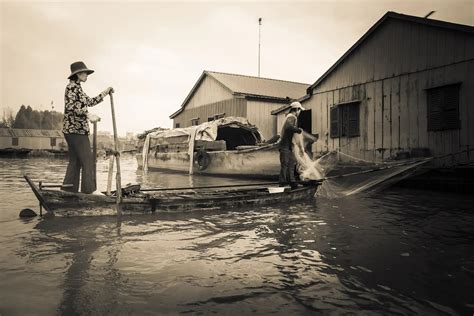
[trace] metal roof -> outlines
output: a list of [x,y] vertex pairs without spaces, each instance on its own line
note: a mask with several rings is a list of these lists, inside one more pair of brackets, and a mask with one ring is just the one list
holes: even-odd
[[234,74],[207,71],[206,73],[220,82],[235,94],[249,95],[279,98],[285,99],[287,97],[294,99],[299,97],[304,94],[309,84],[273,79],[249,76]]
[[0,128],[0,137],[63,137],[63,134],[61,130],[50,130],[28,129],[24,129],[4,128]]
[[307,94],[311,94],[313,89],[318,85],[340,64],[368,38],[372,34],[388,19],[397,19],[430,26],[443,28],[461,32],[474,33],[474,27],[472,26],[465,25],[447,22],[445,21],[435,20],[428,18],[423,18],[389,11],[376,22],[360,39],[323,74],[318,80],[307,89]]
[[170,118],[173,118],[182,112],[187,104],[199,87],[204,78],[208,76],[214,79],[227,90],[234,95],[271,102],[286,102],[286,98],[295,99],[305,95],[309,84],[266,78],[243,75],[218,72],[208,71],[204,71],[184,101],[179,110],[170,115]]

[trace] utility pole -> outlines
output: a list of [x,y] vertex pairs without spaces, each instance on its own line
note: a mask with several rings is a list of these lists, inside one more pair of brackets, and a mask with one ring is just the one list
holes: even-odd
[[261,32],[262,18],[260,17],[258,21],[259,23],[259,35],[258,52],[258,77],[260,77],[260,58],[261,42]]
[[53,115],[54,115],[53,113],[54,109],[53,100],[51,100],[51,109],[50,118],[51,122],[50,123],[51,129],[55,130],[54,129],[53,122]]

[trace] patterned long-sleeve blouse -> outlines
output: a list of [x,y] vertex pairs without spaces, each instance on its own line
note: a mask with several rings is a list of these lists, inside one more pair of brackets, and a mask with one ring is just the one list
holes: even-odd
[[78,134],[89,135],[89,124],[87,120],[88,108],[94,106],[103,100],[103,96],[99,95],[93,98],[88,97],[83,90],[79,81],[70,80],[70,82],[67,86],[65,92],[65,104],[63,126],[63,134]]

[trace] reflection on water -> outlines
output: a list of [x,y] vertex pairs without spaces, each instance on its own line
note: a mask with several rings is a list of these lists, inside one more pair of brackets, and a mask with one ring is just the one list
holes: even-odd
[[[37,202],[20,176],[25,172],[37,181],[41,179],[51,183],[61,183],[66,163],[60,160],[24,160],[0,159],[0,194],[0,272],[2,279],[0,290],[0,311],[2,315],[49,314],[136,314],[177,313],[208,314],[212,313],[309,314],[316,312],[342,314],[362,311],[366,314],[472,314],[474,310],[474,254],[474,226],[473,199],[463,196],[395,189],[369,197],[355,197],[274,207],[175,214],[93,218],[69,218],[20,220],[17,216],[20,209],[26,207],[37,209]],[[131,157],[122,157],[123,182],[140,182],[147,186],[179,186],[227,183],[238,180],[159,173],[150,173],[143,178]],[[98,187],[105,188],[107,162],[100,161],[98,167]]]

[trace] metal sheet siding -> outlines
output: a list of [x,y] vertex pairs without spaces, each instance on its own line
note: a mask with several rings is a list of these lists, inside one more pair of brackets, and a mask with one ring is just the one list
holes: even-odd
[[279,134],[279,131],[277,129],[277,116],[271,115],[271,111],[272,111],[281,107],[281,103],[275,103],[255,101],[247,101],[247,118],[250,122],[258,127],[262,133],[265,139],[269,139],[275,135]]
[[206,76],[203,80],[199,87],[191,98],[188,102],[186,106],[186,110],[204,105],[232,98],[232,93],[221,84],[211,77]]
[[184,111],[174,118],[174,128],[178,122],[181,127],[186,127],[191,126],[191,119],[196,118],[200,118],[200,123],[207,121],[209,116],[216,115],[216,114],[225,113],[225,116],[232,116],[247,117],[247,113],[246,100],[242,98],[234,98],[225,100],[203,105],[198,107],[190,108],[186,108]]
[[387,20],[385,24],[381,26],[379,30],[366,39],[364,43],[341,63],[320,85],[315,88],[314,92],[320,92],[367,82],[374,80],[380,80],[408,73],[459,62],[474,58],[474,35],[425,25],[398,20]]
[[[409,152],[413,155],[421,155],[424,151],[436,156],[447,156],[437,160],[437,165],[452,165],[458,163],[472,162],[474,156],[471,151],[469,155],[465,150],[474,147],[474,111],[471,104],[474,99],[474,61],[470,61],[429,70],[407,74],[364,84],[342,88],[315,94],[309,99],[303,102],[303,106],[313,110],[313,133],[318,133],[321,137],[313,149],[319,154],[329,150],[339,149],[343,152],[359,158],[373,161],[394,158],[399,152]],[[461,82],[460,90],[459,109],[461,124],[461,128],[441,131],[428,131],[427,122],[427,93],[425,89],[450,84]],[[329,129],[328,111],[334,104],[360,99],[360,137],[328,138]],[[281,128],[285,112],[278,114],[277,123],[277,129]]]

